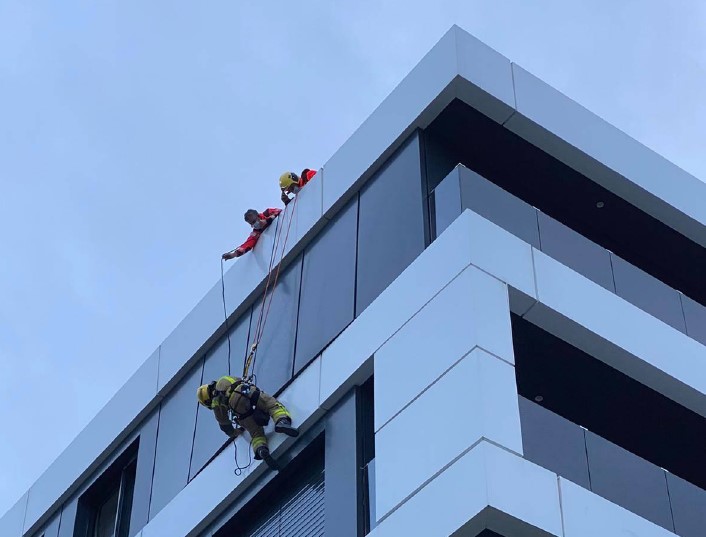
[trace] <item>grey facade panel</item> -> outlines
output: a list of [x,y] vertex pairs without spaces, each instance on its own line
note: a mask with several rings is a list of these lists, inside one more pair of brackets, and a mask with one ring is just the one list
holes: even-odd
[[[294,357],[294,351],[300,290],[302,258],[300,255],[290,266],[279,275],[277,284],[269,300],[269,314],[265,305],[264,328],[258,348],[254,367],[251,371],[256,375],[257,385],[267,393],[274,394],[279,390],[291,379]],[[257,327],[262,305],[261,297],[255,304],[251,319],[249,340],[251,345],[255,340]]]
[[706,527],[706,491],[672,474],[667,473],[667,479],[674,522],[675,532],[679,535],[685,537],[703,537]]
[[359,516],[359,493],[358,488],[360,480],[359,445],[360,432],[358,428],[357,396],[355,390],[329,413],[326,425],[325,442],[326,522],[326,535],[335,535],[339,537],[357,537],[360,525]]
[[[216,343],[206,356],[205,359],[201,384],[207,384],[225,375],[232,374],[238,376],[242,375],[243,360],[247,346],[250,317],[249,310],[238,321],[230,331],[231,361],[231,369],[229,373],[228,354],[228,340],[224,337]],[[228,438],[219,428],[211,410],[199,405],[197,406],[196,428],[189,476],[190,481],[205,465]]]
[[591,491],[671,531],[674,529],[669,500],[669,494],[664,470],[643,459],[588,431],[586,431],[586,442],[591,480]]
[[706,346],[706,307],[701,304],[682,294],[681,299],[685,318],[687,334]]
[[420,147],[419,137],[416,133],[386,163],[362,190],[360,194],[356,314],[364,310],[425,248],[424,200],[422,188]]
[[686,330],[679,293],[669,286],[619,257],[611,253],[611,257],[617,294],[628,301],[675,328],[685,333]]
[[519,405],[521,419],[523,450],[526,458],[590,490],[590,483],[588,463],[583,429],[579,426],[544,408],[520,396]]
[[144,421],[140,428],[140,432],[136,473],[130,522],[129,537],[134,537],[147,523],[149,519],[149,510],[152,487],[159,418],[159,411],[155,410],[151,416]]
[[58,537],[74,537],[75,533],[74,533],[77,520],[78,502],[78,498],[76,497],[63,506],[59,528]]
[[436,238],[462,213],[461,200],[460,173],[460,168],[456,168],[443,179],[436,187],[433,194],[434,204],[435,232]]
[[357,226],[358,204],[355,198],[345,209],[341,211],[305,252],[303,260],[302,283],[295,360],[295,374],[311,360],[353,320],[354,314],[356,251],[357,247]]
[[57,513],[53,518],[43,529],[43,530],[37,533],[35,537],[59,537],[59,530],[60,526],[61,514]]
[[189,466],[192,449],[197,408],[196,391],[199,385],[202,374],[203,362],[201,361],[172,392],[163,402],[160,410],[153,484],[149,514],[150,521],[188,482]]
[[542,251],[610,291],[615,292],[615,287],[611,262],[610,253],[605,249],[561,223],[541,212],[538,212],[540,238]]
[[464,167],[460,167],[461,205],[463,210],[468,208],[537,248],[540,246],[536,209],[527,203],[476,173]]

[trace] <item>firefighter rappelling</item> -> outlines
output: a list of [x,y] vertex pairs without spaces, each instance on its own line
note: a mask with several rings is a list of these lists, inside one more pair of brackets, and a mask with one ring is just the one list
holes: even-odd
[[[245,242],[238,247],[222,255],[221,266],[221,279],[225,325],[228,342],[228,375],[197,388],[198,403],[214,411],[217,423],[228,437],[235,439],[244,431],[248,432],[252,449],[256,460],[263,460],[272,469],[279,470],[279,466],[270,453],[264,428],[272,417],[276,431],[295,438],[300,433],[292,424],[292,418],[289,412],[278,400],[256,387],[255,367],[257,358],[258,346],[262,338],[276,289],[279,274],[296,209],[299,191],[316,175],[315,171],[305,169],[300,176],[292,172],[287,172],[280,177],[281,198],[285,206],[294,201],[284,214],[284,221],[280,222],[278,217],[282,213],[281,209],[269,208],[260,213],[253,209],[246,210],[243,218],[251,227],[251,232]],[[241,256],[256,247],[263,232],[276,220],[275,230],[265,284],[257,319],[251,338],[253,342],[244,358],[242,377],[231,376],[231,350],[223,262]],[[236,449],[236,473],[243,469],[238,465]]]
[[279,466],[270,452],[264,429],[271,417],[275,425],[275,431],[296,438],[300,432],[293,426],[290,413],[277,399],[260,390],[257,386],[238,377],[224,376],[218,380],[199,387],[197,391],[197,399],[200,404],[212,410],[219,426],[226,435],[235,440],[245,430],[250,436],[250,443],[256,460],[264,460],[267,465],[274,470],[279,470]]

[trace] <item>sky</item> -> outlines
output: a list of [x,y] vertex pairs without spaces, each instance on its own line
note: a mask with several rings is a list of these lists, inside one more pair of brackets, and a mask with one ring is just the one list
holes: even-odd
[[458,0],[317,0],[294,2],[144,0],[0,0],[0,407],[0,514],[10,508],[220,277],[220,254],[238,244],[248,232],[241,216],[245,209],[280,205],[277,179],[283,171],[322,166],[452,24],[456,24],[700,179],[706,180],[706,104],[706,4],[701,0]]

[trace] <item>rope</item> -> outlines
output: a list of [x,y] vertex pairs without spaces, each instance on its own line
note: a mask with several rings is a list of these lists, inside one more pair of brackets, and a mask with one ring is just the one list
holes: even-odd
[[228,317],[227,313],[225,293],[224,276],[224,260],[225,259],[221,258],[221,275],[222,297],[225,325],[227,337],[228,347],[228,375],[232,374],[231,373],[231,347],[230,332],[228,324]]
[[237,446],[237,439],[234,439],[233,443],[234,449],[234,459],[236,468],[234,470],[234,474],[238,477],[242,475],[243,471],[248,469],[252,464],[253,461],[252,456],[252,449],[248,450],[249,455],[248,458],[248,464],[244,466],[240,466],[238,461]]
[[[254,372],[257,355],[257,347],[262,337],[269,313],[274,297],[277,282],[281,267],[282,262],[292,223],[297,204],[298,196],[294,198],[292,210],[287,227],[287,232],[283,243],[279,261],[276,268],[275,273],[274,280],[268,303],[260,326],[259,333],[256,333],[256,337],[251,354],[252,358],[252,369]],[[264,310],[267,295],[265,294],[262,306]],[[245,370],[246,375],[248,370]],[[245,375],[243,378],[247,378]]]
[[254,333],[255,335],[249,354],[247,354],[244,362],[242,379],[249,380],[248,372],[259,343],[260,328],[262,323],[264,307],[265,302],[272,277],[272,269],[276,255],[277,248],[281,235],[281,230],[284,228],[283,223],[280,227],[280,221],[278,217],[276,224],[275,239],[272,246],[271,255],[268,267],[268,275],[263,294],[262,304]]

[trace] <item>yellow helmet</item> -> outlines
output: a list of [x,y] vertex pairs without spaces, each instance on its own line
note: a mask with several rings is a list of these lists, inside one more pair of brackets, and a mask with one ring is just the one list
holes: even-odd
[[293,185],[298,183],[298,177],[292,172],[286,172],[280,176],[280,186],[282,190],[286,189]]
[[199,404],[200,404],[210,409],[211,407],[211,397],[209,387],[209,385],[201,385],[197,390],[197,397]]

